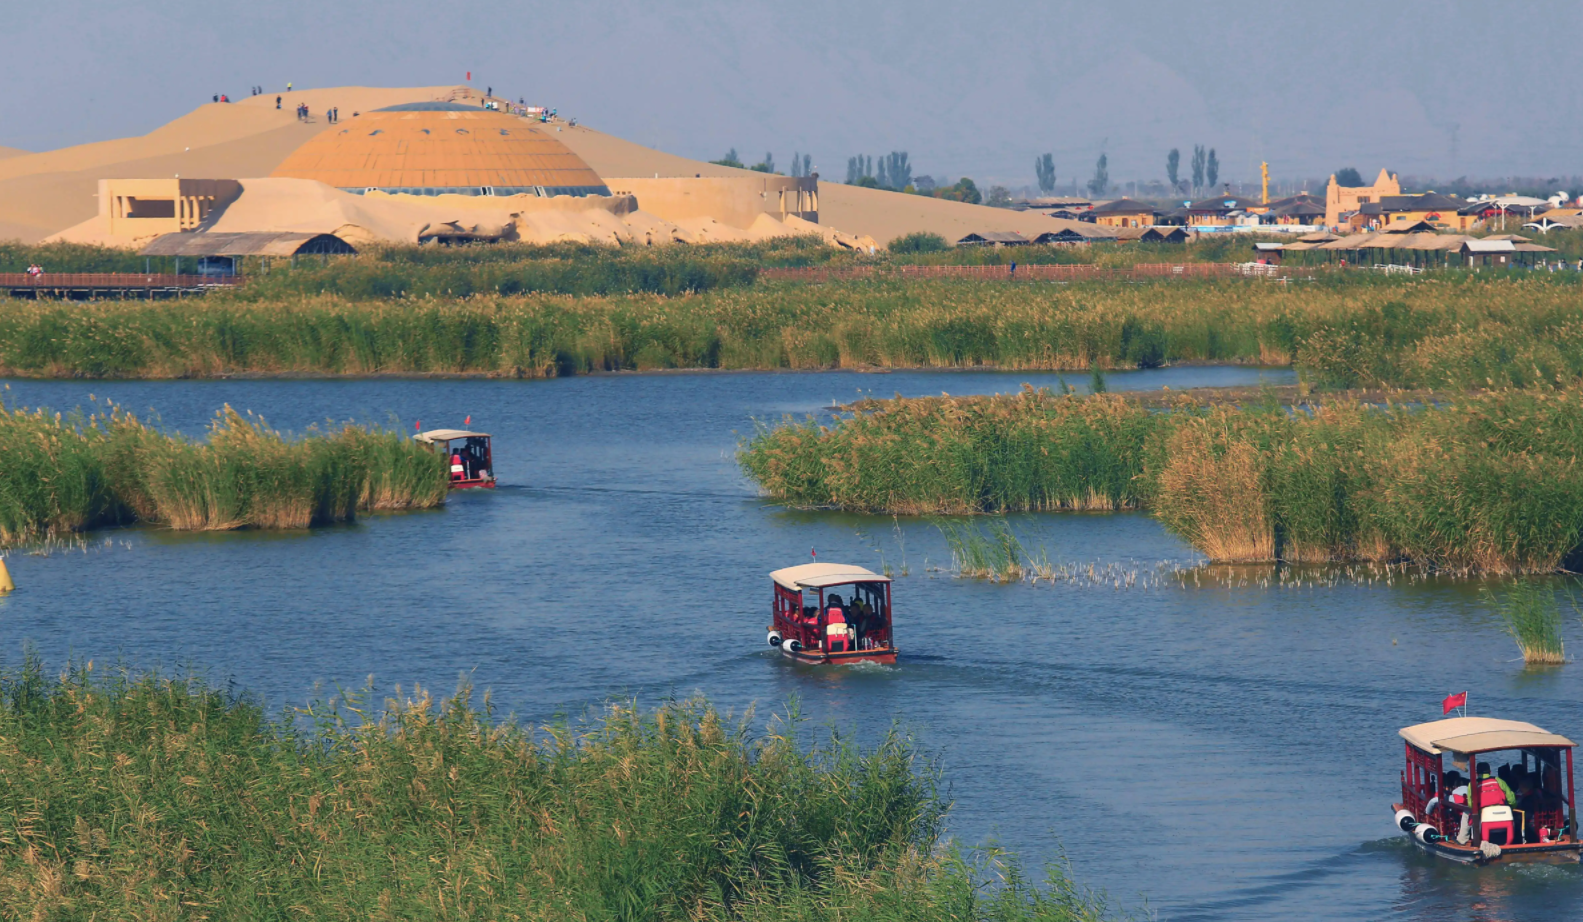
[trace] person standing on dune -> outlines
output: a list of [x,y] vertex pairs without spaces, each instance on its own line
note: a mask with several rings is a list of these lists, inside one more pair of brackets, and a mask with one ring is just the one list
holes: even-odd
[[276,102],[276,107],[279,111],[282,107],[282,97],[279,95],[277,95]]

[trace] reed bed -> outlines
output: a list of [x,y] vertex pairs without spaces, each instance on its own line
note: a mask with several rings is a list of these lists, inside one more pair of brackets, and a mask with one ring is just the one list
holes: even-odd
[[1213,561],[1413,562],[1446,570],[1499,573],[1555,571],[1577,554],[1583,539],[1583,472],[1576,457],[1583,442],[1583,388],[1551,391],[1508,390],[1461,397],[1442,405],[1376,406],[1338,399],[1289,410],[1274,403],[1208,406],[1183,398],[1169,410],[1153,413],[1118,395],[1076,396],[1029,390],[1002,397],[900,399],[876,402],[829,426],[810,420],[760,428],[741,448],[738,461],[768,496],[792,506],[840,508],[869,513],[946,514],[1145,508]]
[[7,462],[0,470],[0,547],[46,540],[96,527],[141,521],[183,530],[217,530],[243,528],[289,529],[352,520],[359,511],[428,508],[443,504],[447,490],[446,459],[396,433],[350,425],[287,440],[256,418],[226,407],[218,413],[204,442],[156,431],[116,407],[88,416],[0,408],[0,454]]
[[1010,861],[968,857],[941,844],[945,808],[934,776],[908,738],[894,732],[865,752],[836,734],[809,735],[793,715],[757,733],[696,699],[643,710],[620,704],[580,722],[534,729],[494,717],[487,694],[478,705],[467,687],[443,702],[419,688],[379,704],[370,688],[271,719],[255,701],[187,680],[124,673],[102,676],[81,665],[51,679],[32,658],[0,675],[0,914],[7,918],[440,919],[815,922],[854,919],[889,922],[950,918],[1002,922],[1098,919],[1099,909],[1055,870],[1048,888],[1031,886]]
[[1520,580],[1512,583],[1501,595],[1486,591],[1485,596],[1499,616],[1506,630],[1516,642],[1526,665],[1554,665],[1566,662],[1562,632],[1563,617],[1553,589],[1540,583]]
[[1583,317],[1578,284],[1544,277],[1343,278],[1287,286],[1256,279],[1069,284],[879,279],[813,284],[776,282],[676,296],[642,293],[573,297],[548,294],[380,297],[296,292],[268,294],[264,287],[194,299],[153,302],[7,302],[0,314],[0,373],[19,376],[204,377],[227,374],[467,374],[538,377],[602,371],[674,368],[791,369],[906,367],[1082,370],[1145,367],[1171,363],[1293,364],[1312,386],[1440,389],[1568,386],[1583,377]]
[[1033,565],[1019,538],[1003,520],[994,520],[984,528],[976,523],[940,521],[936,524],[950,550],[958,575],[967,578],[985,579],[995,582],[1020,582],[1032,569]]

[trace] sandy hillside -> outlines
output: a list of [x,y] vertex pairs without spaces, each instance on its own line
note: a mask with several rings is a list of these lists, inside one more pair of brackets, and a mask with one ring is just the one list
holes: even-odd
[[[1034,235],[1078,224],[1044,216],[828,182],[819,184],[820,223],[853,235],[867,235],[882,244],[896,237],[916,231],[936,232],[952,242],[971,232],[1014,231]],[[583,126],[565,129],[555,135],[604,177],[669,177],[753,175],[748,171],[725,167],[660,152]],[[1093,231],[1093,225],[1079,225]]]
[[[0,239],[19,238],[30,243],[85,220],[97,211],[97,180],[101,178],[148,178],[178,175],[189,178],[235,178],[265,176],[290,153],[325,127],[324,108],[339,106],[343,122],[354,112],[406,102],[442,98],[457,87],[395,88],[344,87],[283,93],[282,109],[274,109],[274,94],[248,98],[232,103],[208,103],[142,137],[119,139],[0,159]],[[305,124],[295,118],[295,105],[306,102],[313,120]]]
[[0,160],[26,155],[30,152],[15,148],[0,146]]
[[[97,181],[102,178],[250,178],[267,176],[287,155],[325,127],[324,109],[337,105],[345,122],[354,112],[407,102],[457,97],[478,100],[481,94],[474,88],[446,86],[410,88],[348,87],[297,91],[283,96],[282,109],[274,109],[275,93],[230,103],[208,103],[146,135],[32,154],[0,147],[0,239],[18,238],[30,243],[83,222],[97,212]],[[932,231],[952,240],[974,231],[1014,231],[1037,234],[1076,223],[1029,214],[825,182],[820,186],[820,222],[848,234],[872,237],[881,244],[910,231]],[[661,152],[585,127],[558,126],[555,135],[606,178],[754,175],[748,171],[718,166]],[[293,113],[300,102],[310,106],[312,122],[299,122]]]

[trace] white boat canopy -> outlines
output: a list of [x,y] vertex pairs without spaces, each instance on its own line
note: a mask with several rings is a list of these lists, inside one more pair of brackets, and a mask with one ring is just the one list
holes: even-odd
[[486,438],[491,437],[487,433],[448,429],[436,429],[423,432],[413,437],[418,440],[432,443],[443,442],[460,439],[478,437]]
[[1415,747],[1430,754],[1445,752],[1469,753],[1541,747],[1575,747],[1574,743],[1564,737],[1549,732],[1535,725],[1524,722],[1482,717],[1456,717],[1407,727],[1400,730],[1398,734]]
[[799,591],[810,588],[820,588],[857,583],[881,582],[888,583],[890,579],[858,566],[832,563],[810,563],[773,571],[770,575],[775,584],[792,591]]

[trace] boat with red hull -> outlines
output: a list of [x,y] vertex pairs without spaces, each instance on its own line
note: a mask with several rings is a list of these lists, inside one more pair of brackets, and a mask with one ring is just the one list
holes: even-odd
[[857,566],[826,563],[811,563],[772,571],[773,601],[768,643],[790,659],[809,664],[838,665],[865,662],[892,664],[898,659],[894,642],[890,578]]
[[492,466],[491,436],[485,433],[451,429],[436,429],[420,433],[413,438],[434,447],[449,459],[449,485],[450,489],[495,488],[496,481]]
[[1401,800],[1393,804],[1394,822],[1417,847],[1437,857],[1464,864],[1527,862],[1578,863],[1583,851],[1578,835],[1572,741],[1529,723],[1480,717],[1456,717],[1403,728],[1406,764],[1401,776]]

